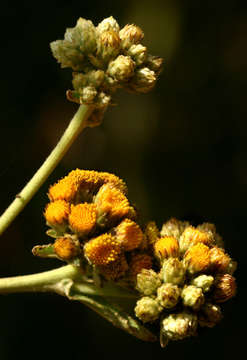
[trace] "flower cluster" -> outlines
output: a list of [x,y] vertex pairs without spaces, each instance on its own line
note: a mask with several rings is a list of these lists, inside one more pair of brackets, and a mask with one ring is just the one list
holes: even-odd
[[144,235],[140,227],[136,222],[136,212],[126,196],[127,188],[124,182],[116,176],[108,173],[77,169],[71,172],[65,177],[50,187],[48,194],[50,200],[45,209],[44,214],[47,224],[51,229],[48,234],[56,238],[53,249],[57,257],[68,262],[78,260],[86,262],[107,279],[116,280],[127,274],[133,278],[144,268],[149,269],[152,265],[151,256],[141,252],[141,246],[144,240]]
[[222,238],[216,233],[215,225],[207,223],[194,227],[186,222],[171,219],[164,224],[160,233],[153,222],[147,224],[146,230],[147,244],[156,261],[155,271],[151,269],[144,269],[137,275],[136,288],[141,293],[141,298],[137,301],[135,309],[136,316],[145,323],[160,321],[160,335],[161,345],[165,346],[169,340],[176,340],[195,335],[198,326],[214,327],[221,319],[222,314],[219,304],[226,301],[236,294],[236,285],[233,273],[236,268],[236,264],[224,250]]
[[74,28],[68,28],[65,33],[64,40],[58,40],[51,43],[51,49],[54,56],[61,65],[62,68],[72,68],[73,72],[73,84],[74,90],[67,90],[67,98],[71,101],[81,104],[92,104],[98,108],[98,112],[103,112],[110,103],[112,94],[119,88],[124,88],[133,92],[142,93],[149,92],[154,86],[161,70],[163,59],[150,55],[146,47],[141,43],[145,34],[137,25],[126,25],[121,29],[116,20],[112,16],[105,19],[95,27],[91,21],[80,18]]

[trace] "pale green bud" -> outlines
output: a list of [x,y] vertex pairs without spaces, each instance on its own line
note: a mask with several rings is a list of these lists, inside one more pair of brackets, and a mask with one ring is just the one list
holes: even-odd
[[184,312],[176,314],[171,314],[163,319],[161,322],[160,337],[161,335],[161,346],[165,346],[168,340],[181,340],[188,337],[196,335],[197,325],[197,315],[188,312]]
[[204,296],[201,288],[199,288],[193,285],[189,285],[184,287],[181,293],[181,297],[185,306],[188,306],[193,308],[193,310],[197,310],[201,307],[204,302]]
[[[185,228],[189,226],[189,222],[183,222],[176,219],[175,218],[171,218],[171,219],[164,223],[163,225],[160,233],[162,237],[167,236],[174,236],[178,241]],[[150,69],[154,71],[156,70]]]
[[82,70],[84,67],[84,55],[69,42],[64,40],[58,40],[51,43],[50,44],[51,49],[53,55],[61,65],[61,68],[65,68],[70,67],[74,70],[77,71]]
[[92,86],[87,86],[83,88],[82,88],[80,92],[81,98],[81,103],[89,104],[93,103],[93,101],[95,97],[97,94],[97,90]]
[[137,302],[134,310],[137,317],[143,322],[151,322],[156,320],[159,316],[162,309],[157,300],[150,297],[144,296],[146,297],[143,297],[139,300]]
[[97,57],[98,57],[103,60],[104,63],[108,63],[110,60],[116,58],[120,51],[120,39],[118,33],[112,30],[101,32],[98,38],[97,45]]
[[151,295],[155,293],[157,289],[161,284],[161,280],[156,272],[150,269],[142,269],[142,271],[141,272],[137,274],[137,279],[136,288],[137,290],[145,295]]
[[118,33],[120,29],[118,22],[111,16],[105,19],[101,22],[98,24],[97,29],[99,33],[101,33],[107,31],[112,30]]
[[130,89],[135,92],[146,93],[152,90],[155,85],[157,79],[155,75],[154,71],[153,71],[146,67],[142,67],[144,68],[137,69],[134,76],[129,85]]
[[87,54],[88,53],[93,53],[96,49],[96,30],[93,24],[90,20],[82,19],[84,18],[79,18],[75,27],[66,29],[65,36],[65,40],[71,43],[74,47],[79,48],[79,50],[83,53]]
[[171,283],[167,283],[160,286],[157,291],[157,300],[159,301],[160,305],[167,309],[170,308],[175,307],[178,302],[180,295],[181,290],[179,289],[177,285],[169,284]]
[[86,75],[87,77],[87,81],[88,85],[93,86],[96,88],[97,88],[103,83],[105,75],[103,70],[91,70],[93,71],[89,71]]
[[134,63],[132,59],[128,56],[119,55],[117,58],[109,63],[108,70],[109,75],[115,78],[120,81],[126,81],[131,77],[134,75]]
[[100,92],[97,97],[96,101],[98,106],[101,107],[105,108],[109,105],[111,100],[111,96],[106,94],[107,93],[101,92]]
[[133,25],[127,24],[125,27],[120,30],[119,35],[121,40],[121,44],[123,49],[127,49],[131,47],[132,45],[140,43],[144,36],[144,34],[140,27]]
[[136,44],[138,45],[133,45],[128,49],[127,54],[132,57],[132,58],[135,62],[137,66],[141,65],[145,62],[147,55],[147,48],[144,46],[140,44]]
[[171,283],[177,285],[183,284],[185,277],[185,273],[186,271],[184,267],[183,263],[176,258],[168,258],[163,264],[161,272],[161,275],[165,283]]
[[219,306],[214,304],[209,303],[205,303],[201,308],[199,313],[198,314],[198,321],[200,326],[205,327],[213,327],[222,320],[223,316],[221,310]]
[[203,274],[195,278],[191,281],[191,284],[200,288],[201,288],[203,292],[208,292],[210,289],[214,281],[214,277],[212,276]]

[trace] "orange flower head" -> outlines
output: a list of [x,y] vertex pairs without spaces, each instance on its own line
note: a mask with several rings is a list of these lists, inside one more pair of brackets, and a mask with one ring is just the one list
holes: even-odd
[[56,200],[56,201],[48,203],[45,210],[44,215],[48,224],[51,226],[58,227],[62,227],[67,224],[68,217],[70,212],[70,205],[64,200]]
[[215,246],[211,248],[209,253],[210,257],[210,267],[213,271],[220,272],[226,272],[230,263],[231,259],[224,251],[224,250],[219,248]]
[[72,201],[75,197],[79,187],[79,184],[74,180],[76,179],[71,178],[68,176],[66,176],[55,184],[50,187],[49,190],[48,194],[49,198],[51,201],[60,200]]
[[73,205],[71,207],[71,212],[69,216],[69,224],[71,229],[75,232],[81,235],[81,236],[89,234],[94,228],[96,224],[96,220],[97,216],[96,206],[94,204],[84,203],[83,204]]
[[124,181],[115,175],[107,172],[102,172],[98,174],[100,174],[100,177],[102,181],[102,185],[106,183],[110,183],[114,185],[117,188],[123,193],[126,194],[127,192],[127,187]]
[[156,256],[157,257],[162,260],[169,257],[178,257],[179,251],[179,244],[176,238],[172,236],[166,236],[157,240],[154,244],[154,252]]
[[143,253],[139,253],[132,256],[130,264],[130,273],[134,279],[135,277],[136,279],[137,274],[141,272],[142,269],[151,269],[152,267],[152,257],[147,254]]
[[116,228],[116,237],[117,239],[120,243],[125,251],[130,251],[136,249],[141,243],[143,239],[143,234],[138,224],[137,224],[133,221],[129,219],[124,219]]
[[69,237],[60,237],[62,238],[57,238],[54,244],[54,250],[58,257],[64,260],[70,260],[76,256],[77,254],[78,256],[78,246],[76,246],[75,242]]
[[201,242],[190,247],[185,254],[184,259],[184,261],[188,271],[193,274],[197,272],[200,272],[205,270],[209,267],[210,263],[209,247]]
[[106,265],[119,259],[121,252],[121,245],[116,241],[114,237],[109,234],[104,234],[92,239],[84,245],[84,253],[89,262],[95,265]]
[[128,200],[126,197],[118,188],[114,187],[110,184],[104,184],[100,189],[95,198],[95,202],[98,211],[100,215],[106,216],[111,220],[117,220],[127,216],[131,213],[133,209],[130,205]]
[[190,226],[185,229],[180,238],[179,243],[181,252],[185,252],[189,247],[198,243],[202,243],[208,246],[212,246],[214,242],[213,234],[209,231],[205,231],[197,229],[192,226]]
[[155,222],[153,221],[151,221],[147,223],[145,229],[145,236],[146,234],[148,244],[152,245],[156,242],[160,235],[158,228]]
[[106,265],[102,265],[98,267],[99,271],[106,279],[111,280],[115,280],[119,278],[125,274],[128,269],[128,264],[124,255],[125,254],[121,254],[119,258],[113,262],[110,262],[110,263]]

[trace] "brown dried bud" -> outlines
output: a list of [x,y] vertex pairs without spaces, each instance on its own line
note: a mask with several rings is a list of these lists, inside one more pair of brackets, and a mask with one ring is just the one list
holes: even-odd
[[221,272],[226,272],[230,263],[231,258],[225,253],[223,249],[216,247],[212,247],[209,252],[210,258],[210,268],[212,271]]
[[235,296],[237,288],[235,278],[232,276],[228,274],[221,274],[223,275],[218,275],[216,278],[213,295],[214,300],[218,303],[224,302]]

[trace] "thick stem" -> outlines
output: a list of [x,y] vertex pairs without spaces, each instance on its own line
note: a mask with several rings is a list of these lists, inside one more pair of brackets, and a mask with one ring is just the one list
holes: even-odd
[[68,126],[60,140],[54,149],[39,169],[32,178],[23,189],[16,197],[0,218],[0,236],[22,210],[25,206],[31,199],[48,177],[63,157],[70,147],[74,141],[81,132],[87,125],[87,120],[93,110],[93,106],[81,105]]

